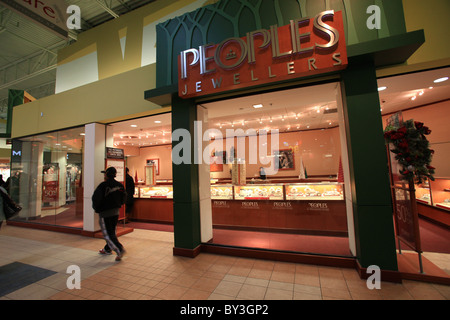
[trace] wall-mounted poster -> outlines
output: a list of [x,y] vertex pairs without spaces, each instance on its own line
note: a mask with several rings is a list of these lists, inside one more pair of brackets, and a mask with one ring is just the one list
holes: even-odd
[[274,152],[275,157],[278,157],[278,161],[275,161],[275,169],[282,170],[294,170],[295,168],[295,161],[294,154],[293,150],[289,149],[285,149],[283,150],[279,150]]
[[160,173],[159,159],[147,159],[146,162],[146,166],[151,166],[151,165],[155,166],[155,169],[156,175],[159,175]]
[[43,170],[43,187],[42,200],[44,203],[48,203],[57,202],[59,197],[59,163],[50,163],[44,165]]

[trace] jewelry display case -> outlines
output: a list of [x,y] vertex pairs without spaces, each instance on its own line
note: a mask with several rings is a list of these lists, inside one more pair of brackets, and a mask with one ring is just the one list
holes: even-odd
[[252,185],[238,186],[234,186],[234,199],[237,200],[284,200],[284,184],[265,184],[263,185]]
[[343,184],[339,183],[329,182],[323,183],[306,183],[286,184],[286,200],[344,200]]
[[231,185],[211,185],[211,199],[214,200],[233,200],[233,186]]
[[139,196],[141,198],[154,198],[173,199],[173,188],[174,187],[166,185],[168,186],[146,186],[140,187]]

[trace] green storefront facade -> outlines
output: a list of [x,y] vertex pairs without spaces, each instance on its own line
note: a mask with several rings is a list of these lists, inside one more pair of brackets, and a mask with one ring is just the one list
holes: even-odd
[[[321,259],[324,257],[259,250],[244,250],[240,248],[228,248],[214,251],[214,247],[202,242],[199,191],[199,167],[195,164],[173,164],[174,210],[174,254],[194,257],[201,252],[221,252],[252,257],[267,257],[280,260],[355,266],[364,277],[364,270],[372,265],[380,266],[385,280],[399,281],[394,228],[392,216],[393,212],[386,152],[380,108],[376,71],[380,68],[404,63],[425,41],[423,29],[407,33],[401,0],[343,0],[328,1],[307,0],[303,1],[289,0],[224,0],[159,24],[157,28],[157,88],[145,92],[145,99],[159,104],[172,106],[172,132],[178,129],[186,129],[194,136],[194,123],[197,119],[197,104],[267,92],[308,86],[332,81],[340,83],[350,172],[353,216],[353,230],[356,248],[354,259]],[[348,67],[341,71],[235,90],[188,99],[180,98],[178,90],[178,56],[181,51],[212,43],[218,43],[228,38],[239,38],[254,30],[267,29],[274,25],[285,26],[292,20],[315,16],[319,13],[327,10],[342,11],[348,59]],[[368,21],[379,17],[380,28],[369,29]],[[376,11],[367,11],[370,6],[379,10],[380,15],[376,17]],[[173,149],[180,142],[173,141]]]

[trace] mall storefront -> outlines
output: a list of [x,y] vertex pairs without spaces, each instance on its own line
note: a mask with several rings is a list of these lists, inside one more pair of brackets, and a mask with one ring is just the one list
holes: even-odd
[[[277,6],[277,17],[268,1],[257,11],[231,9],[227,1],[220,1],[158,24],[156,28],[156,63],[140,70],[137,76],[130,71],[121,79],[104,80],[101,84],[87,86],[100,92],[118,91],[117,95],[131,87],[136,96],[145,92],[145,102],[152,103],[153,110],[126,108],[111,97],[101,110],[113,109],[111,116],[88,114],[70,129],[50,131],[36,135],[15,134],[13,144],[14,152],[21,151],[22,159],[12,159],[12,172],[29,173],[36,178],[33,183],[21,184],[18,199],[27,198],[20,222],[51,217],[53,225],[60,225],[61,211],[80,217],[76,228],[90,235],[100,230],[89,201],[94,188],[101,180],[106,158],[106,148],[123,149],[122,168],[128,167],[136,183],[134,207],[128,218],[133,221],[174,225],[174,255],[193,257],[205,252],[359,268],[361,276],[370,265],[380,266],[385,280],[399,281],[391,195],[377,78],[377,69],[406,62],[424,42],[423,30],[406,32],[401,1],[389,2],[386,17],[389,27],[387,32],[376,36],[367,30],[366,23],[344,10],[341,4],[299,10],[297,1]],[[228,10],[236,10],[236,17],[225,23],[223,17],[230,17]],[[148,73],[154,74],[156,83],[150,85],[145,79]],[[360,1],[350,1],[355,11],[364,8]],[[249,3],[237,1],[236,6],[249,9]],[[304,246],[314,242],[329,243],[325,246]],[[74,92],[80,95],[89,87]],[[227,129],[235,134],[227,137]]]

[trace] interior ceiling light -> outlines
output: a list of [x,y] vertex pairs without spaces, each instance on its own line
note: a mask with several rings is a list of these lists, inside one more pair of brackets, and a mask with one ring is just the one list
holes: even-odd
[[133,125],[135,124],[131,125],[131,127],[136,128],[137,126],[138,125]]
[[379,87],[378,90],[379,91],[383,91],[387,89],[387,87],[385,86],[381,86],[383,87]]
[[158,120],[157,120],[155,121],[154,122],[154,123],[159,124],[162,122]]
[[449,78],[450,77],[444,77],[434,80],[434,83],[438,83],[447,81]]
[[262,108],[263,108],[263,105],[261,104],[257,104],[253,105],[253,108],[257,109]]

